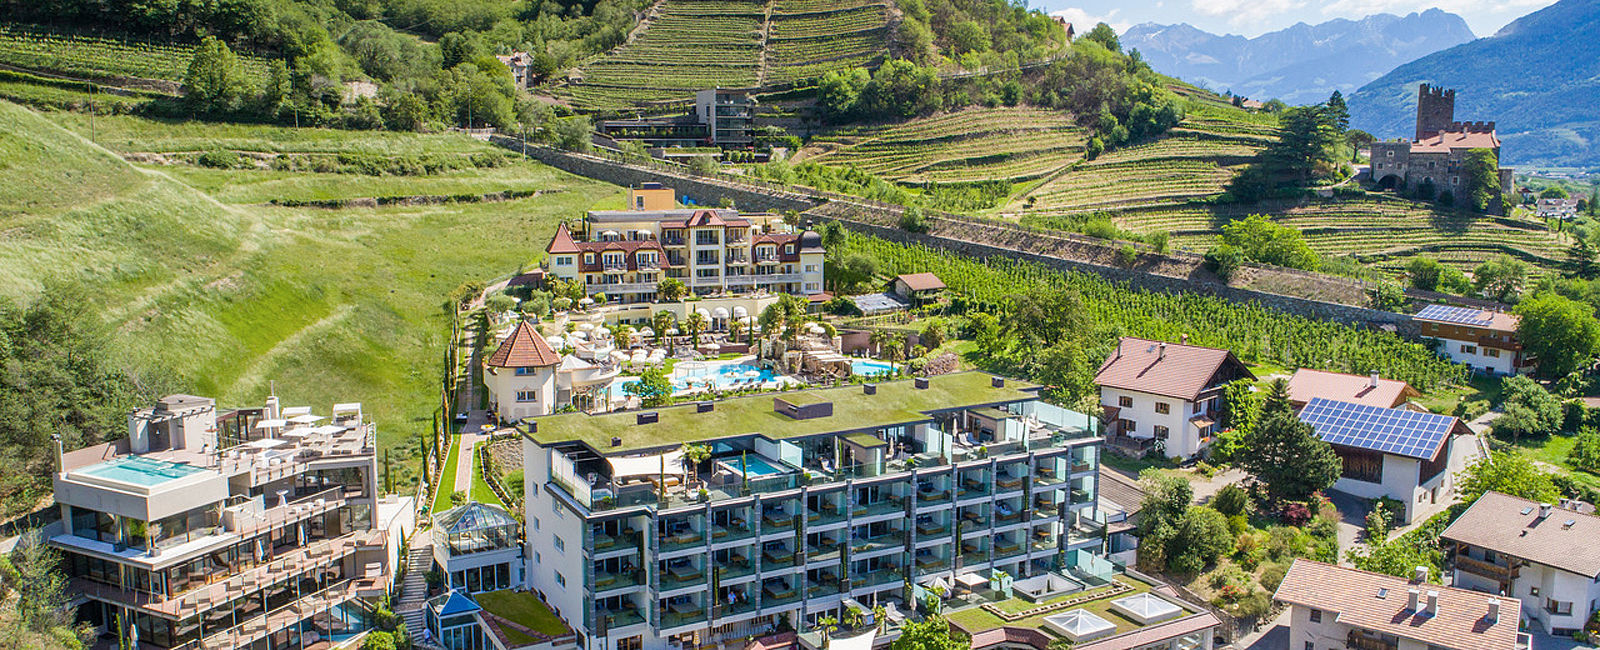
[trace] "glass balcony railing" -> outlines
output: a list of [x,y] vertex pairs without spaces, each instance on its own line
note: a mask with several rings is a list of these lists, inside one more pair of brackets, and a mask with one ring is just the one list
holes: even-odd
[[868,538],[856,540],[852,543],[852,551],[857,552],[868,552],[903,546],[905,542],[904,533],[899,531]]
[[1021,490],[1026,480],[1020,475],[1001,475],[996,481],[996,490],[999,492],[1008,492]]
[[802,597],[800,591],[786,585],[777,585],[763,587],[763,596],[761,602],[762,607],[771,607],[792,604],[799,601]]
[[936,521],[934,522],[928,522],[918,523],[916,527],[917,533],[921,539],[940,536],[949,535],[951,531],[949,525],[943,522]]
[[754,537],[755,533],[753,528],[747,526],[739,527],[727,527],[719,525],[714,525],[711,527],[712,533],[712,543],[718,543],[746,539]]
[[1018,557],[1024,554],[1027,549],[1022,545],[1013,541],[1006,541],[1004,542],[997,542],[994,547],[993,559],[997,561],[1007,559]]
[[863,517],[905,512],[904,500],[896,496],[870,504],[854,507],[852,514],[855,517]]
[[852,588],[858,588],[868,586],[876,586],[904,581],[902,575],[898,568],[890,568],[854,576],[852,580]]
[[659,548],[662,553],[670,552],[695,547],[704,546],[705,538],[703,534],[697,531],[687,531],[679,534],[662,537]]
[[830,503],[825,503],[821,505],[819,510],[807,510],[807,520],[812,525],[821,525],[842,522],[845,518],[845,512],[840,506]]
[[598,592],[636,586],[642,583],[642,571],[599,572],[594,573],[594,580],[593,591]]
[[755,564],[746,558],[741,557],[737,557],[733,559],[721,564],[721,580],[729,580],[749,576],[755,574]]
[[990,488],[987,481],[975,478],[963,478],[958,489],[958,496],[961,498],[967,498],[979,496],[984,496],[990,494]]
[[757,608],[756,604],[753,600],[747,599],[743,599],[731,605],[716,605],[715,616],[732,616],[750,613],[754,612]]
[[640,610],[636,608],[628,608],[613,612],[604,612],[600,615],[605,621],[608,629],[617,628],[643,623],[645,619]]
[[918,575],[922,575],[950,569],[952,564],[949,559],[941,556],[922,556],[915,559],[915,567]]
[[707,577],[706,573],[703,569],[687,568],[680,569],[668,569],[661,575],[661,585],[663,590],[678,589],[690,586],[705,584]]
[[705,622],[707,617],[704,611],[673,611],[669,609],[662,613],[661,627],[664,629]]

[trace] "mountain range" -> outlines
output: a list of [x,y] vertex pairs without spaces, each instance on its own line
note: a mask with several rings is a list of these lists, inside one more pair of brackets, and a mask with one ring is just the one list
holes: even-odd
[[1323,101],[1336,89],[1347,95],[1405,62],[1473,40],[1474,36],[1461,16],[1436,9],[1406,15],[1376,14],[1359,20],[1337,19],[1314,25],[1303,23],[1252,38],[1213,34],[1184,23],[1174,25],[1142,24],[1131,27],[1120,37],[1124,49],[1137,48],[1154,70],[1214,89],[1264,101],[1275,97],[1293,105]]
[[1502,162],[1521,165],[1591,167],[1600,166],[1600,40],[1593,36],[1600,27],[1600,3],[1593,0],[1564,0],[1511,22],[1494,35],[1434,53],[1398,67],[1348,97],[1353,126],[1383,138],[1413,135],[1418,84],[1428,83],[1456,90],[1455,119],[1462,121],[1496,121],[1502,143]]

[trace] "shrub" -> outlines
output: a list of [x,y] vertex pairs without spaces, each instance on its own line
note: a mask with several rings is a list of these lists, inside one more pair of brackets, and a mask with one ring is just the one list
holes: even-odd
[[201,166],[219,169],[232,169],[242,166],[242,158],[237,152],[221,149],[215,149],[204,153],[199,156],[197,161]]
[[1223,243],[1210,249],[1204,255],[1204,266],[1225,282],[1230,281],[1233,275],[1244,261],[1244,255],[1237,247]]
[[1261,570],[1259,581],[1264,588],[1271,591],[1275,591],[1281,583],[1287,572],[1288,566],[1281,563],[1272,563]]
[[383,631],[372,631],[365,638],[362,645],[362,650],[396,650],[397,646],[394,636],[391,633]]
[[1299,502],[1290,502],[1283,505],[1280,510],[1279,517],[1282,522],[1289,526],[1302,526],[1312,519],[1312,514],[1309,508],[1305,503]]
[[1250,529],[1248,519],[1242,515],[1228,516],[1227,521],[1229,530],[1236,538],[1240,537]]
[[1174,524],[1175,534],[1168,544],[1168,569],[1175,572],[1188,574],[1197,573],[1233,549],[1234,537],[1229,531],[1226,519],[1222,514],[1209,507],[1190,507]]
[[1230,517],[1244,515],[1248,513],[1250,501],[1248,492],[1237,484],[1229,484],[1222,487],[1214,496],[1211,502],[1211,507]]
[[928,231],[927,219],[920,208],[914,206],[903,209],[899,222],[900,227],[904,230],[915,233],[924,233]]

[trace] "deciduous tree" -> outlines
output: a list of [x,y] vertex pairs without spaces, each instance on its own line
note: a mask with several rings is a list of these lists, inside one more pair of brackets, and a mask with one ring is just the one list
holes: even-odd
[[1517,336],[1524,349],[1534,358],[1541,375],[1548,377],[1562,377],[1589,366],[1600,347],[1600,322],[1596,318],[1592,307],[1554,293],[1544,293],[1518,304],[1514,312],[1519,316]]
[[1338,479],[1342,463],[1329,444],[1318,437],[1311,425],[1298,419],[1287,398],[1287,382],[1280,378],[1272,384],[1267,396],[1262,415],[1253,432],[1244,439],[1244,447],[1248,452],[1235,459],[1236,463],[1263,482],[1272,496],[1284,499],[1303,500],[1315,493],[1330,486]]

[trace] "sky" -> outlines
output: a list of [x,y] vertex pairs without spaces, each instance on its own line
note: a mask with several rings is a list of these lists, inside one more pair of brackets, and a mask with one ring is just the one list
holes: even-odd
[[[1357,19],[1376,13],[1408,14],[1434,7],[1462,16],[1477,36],[1489,36],[1516,18],[1552,4],[1556,0],[1030,0],[1029,5],[1063,17],[1077,25],[1091,26],[1104,21],[1121,32],[1132,25],[1145,22],[1168,24],[1186,22],[1208,32],[1238,34],[1250,37],[1287,27],[1299,22],[1314,24],[1337,18]],[[1077,28],[1081,34],[1089,28]]]

